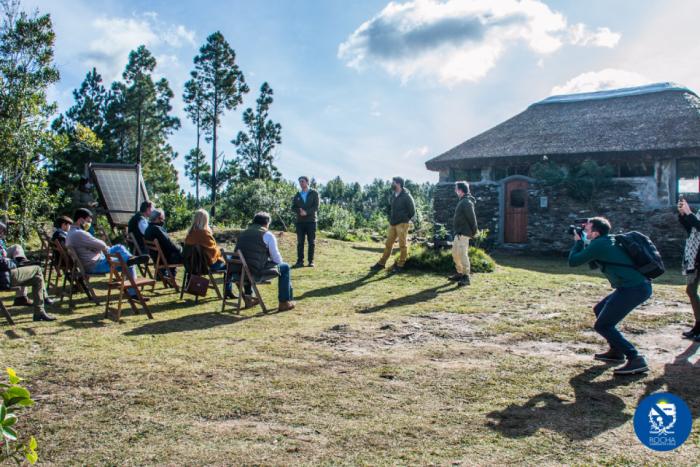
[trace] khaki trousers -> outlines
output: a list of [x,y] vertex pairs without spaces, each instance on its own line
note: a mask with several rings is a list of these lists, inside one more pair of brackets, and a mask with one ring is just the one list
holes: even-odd
[[397,239],[398,239],[400,251],[400,258],[396,264],[400,267],[404,267],[408,254],[408,234],[410,223],[402,223],[404,224],[392,225],[389,226],[385,248],[383,255],[378,264],[384,266],[393,252],[393,246]]
[[458,274],[470,275],[470,262],[468,254],[469,242],[470,238],[464,235],[457,235],[454,239],[452,245],[452,254],[456,269]]
[[36,266],[23,266],[10,270],[11,284],[12,287],[26,286],[31,285],[32,289],[32,296],[34,312],[39,313],[44,311],[44,302],[46,294],[42,269],[40,266],[34,265]]

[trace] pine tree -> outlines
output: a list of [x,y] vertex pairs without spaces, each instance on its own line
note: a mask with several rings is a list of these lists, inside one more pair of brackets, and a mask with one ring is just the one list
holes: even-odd
[[199,199],[200,187],[200,183],[204,185],[208,185],[208,180],[207,176],[210,170],[210,167],[206,161],[206,156],[199,148],[195,148],[185,155],[185,172],[189,179],[195,183],[195,202],[197,207],[199,207],[200,197]]
[[201,134],[205,120],[205,103],[202,89],[197,78],[197,72],[191,72],[192,79],[186,82],[184,88],[183,99],[186,104],[185,109],[191,121],[195,124],[196,132],[196,147],[185,156],[186,162],[185,168],[187,176],[195,183],[195,195],[196,205],[198,208],[200,204],[199,187],[204,175],[209,172],[210,166],[206,164],[204,154],[200,148]]

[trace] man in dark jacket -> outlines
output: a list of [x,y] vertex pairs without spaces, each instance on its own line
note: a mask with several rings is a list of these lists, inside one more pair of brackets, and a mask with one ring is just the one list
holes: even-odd
[[[172,242],[164,226],[165,220],[165,211],[153,208],[149,220],[149,224],[145,231],[144,238],[149,241],[157,240],[167,262],[173,264],[183,264],[182,248]],[[154,263],[157,259],[157,252],[149,251]],[[174,278],[175,272],[173,267],[169,272]]]
[[464,181],[459,181],[455,183],[455,192],[459,198],[455,211],[453,222],[453,232],[454,236],[452,246],[452,254],[457,273],[449,278],[450,281],[457,282],[459,286],[465,286],[470,284],[470,263],[468,253],[469,241],[478,231],[478,226],[474,210],[475,200],[471,195],[468,183]]
[[309,267],[314,267],[315,244],[317,225],[317,214],[319,206],[319,195],[317,191],[309,186],[309,178],[306,176],[302,176],[298,179],[301,190],[294,197],[292,203],[292,210],[296,213],[297,250],[297,260],[293,267],[303,267],[304,263],[304,241],[307,240],[308,244],[308,263]]
[[385,244],[385,248],[382,258],[371,269],[377,271],[385,268],[387,262],[392,253],[394,243],[398,239],[400,250],[400,257],[397,263],[393,267],[392,272],[402,272],[408,255],[408,233],[411,219],[415,216],[415,203],[409,192],[404,187],[404,180],[400,177],[394,177],[392,180],[392,192],[390,222],[387,240]]
[[651,296],[652,288],[650,281],[635,268],[630,257],[608,234],[612,226],[606,218],[597,217],[588,220],[585,226],[584,238],[591,241],[587,246],[579,234],[574,232],[575,243],[569,254],[569,265],[573,267],[593,262],[597,264],[615,290],[593,307],[596,318],[594,330],[607,340],[610,347],[609,351],[593,356],[597,360],[613,363],[623,363],[627,360],[626,364],[614,370],[615,375],[628,375],[647,372],[648,368],[646,360],[629,341],[628,342],[616,327],[627,315]]
[[148,253],[143,242],[145,232],[148,227],[149,221],[148,221],[153,209],[153,203],[149,201],[143,201],[140,206],[139,211],[135,213],[129,221],[127,227],[128,234],[132,234],[136,241],[140,251],[136,252],[143,255]]

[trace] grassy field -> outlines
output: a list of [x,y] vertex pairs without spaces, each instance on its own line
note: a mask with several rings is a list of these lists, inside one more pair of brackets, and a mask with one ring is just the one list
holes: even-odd
[[[592,330],[592,305],[610,289],[599,273],[568,268],[563,259],[540,259],[499,256],[496,273],[476,275],[472,287],[457,289],[439,275],[367,273],[381,252],[380,244],[340,242],[321,238],[316,269],[293,270],[297,310],[261,315],[259,309],[221,313],[219,301],[210,300],[195,307],[191,299],[180,301],[171,290],[157,288],[150,304],[155,320],[126,311],[120,324],[102,318],[105,309],[81,300],[72,314],[63,306],[55,323],[32,323],[29,309],[10,308],[18,324],[12,329],[0,322],[0,366],[12,366],[26,379],[38,405],[24,412],[21,431],[36,434],[43,463],[96,465],[383,464],[655,464],[698,465],[700,457],[700,346],[678,337],[691,318],[679,273],[670,272],[655,286],[654,297],[622,326],[649,359],[653,370],[646,376],[613,378],[610,367],[594,363],[591,354],[605,347]],[[671,391],[688,402],[695,417],[693,433],[685,445],[671,453],[653,453],[636,440],[631,420],[639,399],[660,389]],[[286,260],[293,260],[293,240],[287,235],[281,241]],[[276,306],[276,285],[262,287],[269,305]]]

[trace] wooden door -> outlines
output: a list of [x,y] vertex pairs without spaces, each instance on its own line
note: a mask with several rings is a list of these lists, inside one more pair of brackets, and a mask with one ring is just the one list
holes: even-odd
[[507,183],[505,190],[505,208],[504,231],[504,243],[527,243],[528,205],[528,182],[524,180],[515,180]]

